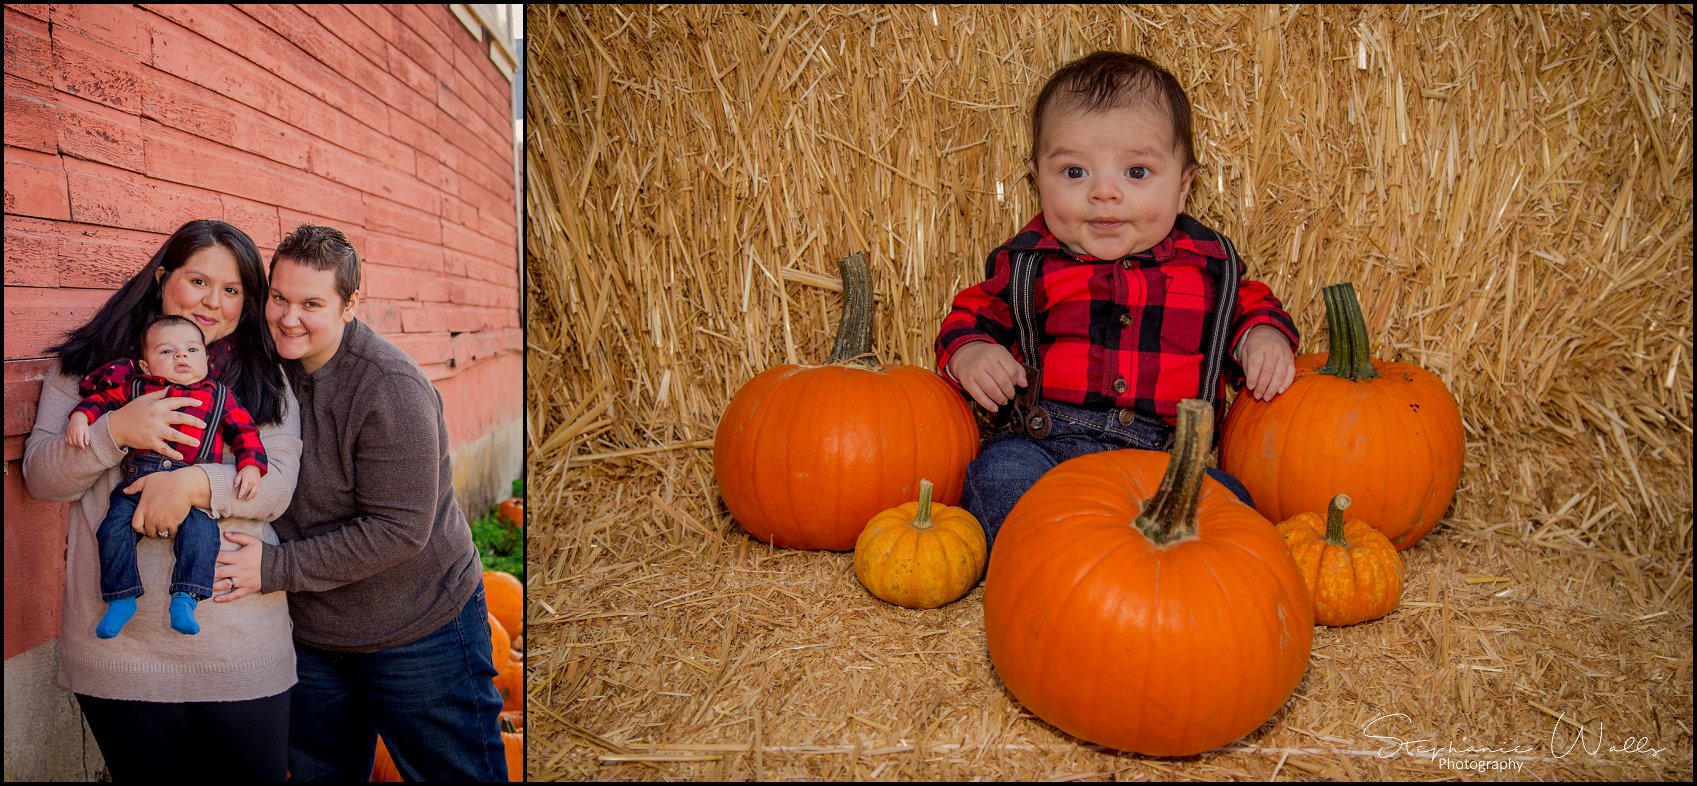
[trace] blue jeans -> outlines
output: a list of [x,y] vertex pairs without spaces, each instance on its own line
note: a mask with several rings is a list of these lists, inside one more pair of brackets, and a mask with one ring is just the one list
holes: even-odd
[[508,778],[504,745],[498,723],[503,701],[494,685],[491,634],[483,588],[480,584],[459,615],[437,630],[416,641],[373,653],[330,652],[296,642],[298,682],[292,690],[289,743],[289,768],[295,781],[363,782],[368,779],[374,764],[376,737],[381,734],[400,774],[409,781],[506,782]]
[[[988,546],[993,548],[995,536],[1016,503],[1048,470],[1069,459],[1105,450],[1129,448],[1168,451],[1173,428],[1163,421],[1136,415],[1129,423],[1120,423],[1117,411],[1086,409],[1044,400],[1041,407],[1050,414],[1051,432],[1041,441],[1003,429],[986,440],[977,458],[968,465],[961,505],[977,518],[984,530]],[[1252,504],[1249,493],[1238,480],[1212,466],[1205,471],[1246,504]]]
[[[137,566],[136,547],[143,534],[133,530],[131,525],[140,495],[123,493],[123,489],[139,478],[152,473],[177,469],[190,464],[155,454],[132,454],[126,465],[125,479],[111,492],[109,509],[97,532],[101,569],[101,592],[104,603],[144,595]],[[192,507],[173,537],[174,563],[170,593],[186,592],[201,600],[211,596],[220,536],[218,527],[204,511]]]

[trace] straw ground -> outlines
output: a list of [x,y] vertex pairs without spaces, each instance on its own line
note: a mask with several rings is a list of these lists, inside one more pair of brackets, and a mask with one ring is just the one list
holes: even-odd
[[[531,8],[527,161],[530,438],[529,773],[539,779],[1515,778],[1687,779],[1691,776],[1692,58],[1690,9],[1678,6],[1427,8],[607,7]],[[931,340],[952,294],[982,276],[983,255],[1038,210],[1024,173],[1028,102],[1054,67],[1099,47],[1139,51],[1168,66],[1191,91],[1201,165],[1189,211],[1225,232],[1298,320],[1305,352],[1327,347],[1319,288],[1351,280],[1362,297],[1377,357],[1416,363],[1441,375],[1460,402],[1468,434],[1461,489],[1442,527],[1410,552],[1403,607],[1376,623],[1317,631],[1312,668],[1287,707],[1238,744],[1191,759],[1159,760],[1096,749],[1031,718],[997,681],[983,645],[981,590],[930,613],[891,608],[858,588],[849,554],[782,551],[747,538],[718,502],[709,450],[718,415],[741,384],[770,365],[823,359],[840,309],[835,259],[866,250],[877,286],[875,342],[883,362],[932,366]]]

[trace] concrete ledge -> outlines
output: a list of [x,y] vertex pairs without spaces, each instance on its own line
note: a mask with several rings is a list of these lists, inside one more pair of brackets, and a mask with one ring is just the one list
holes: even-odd
[[469,523],[474,521],[496,503],[511,496],[512,481],[523,476],[523,418],[513,418],[495,426],[480,437],[451,452],[456,498]]
[[73,695],[57,684],[58,644],[56,639],[6,660],[4,664],[4,780],[9,781],[100,781],[106,776],[103,759]]

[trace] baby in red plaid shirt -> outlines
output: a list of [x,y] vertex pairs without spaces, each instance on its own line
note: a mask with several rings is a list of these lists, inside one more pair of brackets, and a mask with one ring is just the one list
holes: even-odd
[[[125,479],[112,491],[110,508],[97,533],[100,551],[102,599],[110,606],[96,630],[100,638],[114,638],[135,614],[135,598],[143,594],[135,557],[136,545],[143,534],[133,521],[139,495],[125,492],[142,476],[198,463],[219,461],[226,443],[235,451],[238,464],[235,486],[238,499],[251,500],[267,467],[266,454],[254,421],[226,386],[208,377],[210,368],[202,330],[190,320],[173,315],[156,319],[143,330],[140,358],[115,360],[84,377],[79,388],[84,398],[71,413],[65,436],[68,445],[88,447],[90,424],[138,396],[164,389],[168,397],[191,397],[196,403],[178,410],[200,419],[205,427],[178,426],[196,445],[178,442],[179,452],[193,460],[179,461],[152,451],[134,449],[124,460]],[[219,544],[219,528],[205,512],[192,507],[176,533],[170,609],[172,628],[191,636],[200,630],[193,613],[198,601],[210,596]]]
[[[1137,55],[1102,51],[1067,64],[1049,79],[1034,104],[1029,168],[1043,209],[1019,234],[990,253],[984,282],[959,292],[941,325],[935,348],[940,370],[991,413],[1015,401],[1010,429],[991,436],[967,473],[963,505],[979,519],[991,541],[1014,502],[1049,468],[1076,455],[1112,448],[1166,449],[1181,400],[1201,397],[1223,406],[1228,381],[1243,381],[1249,395],[1270,400],[1294,380],[1295,325],[1266,285],[1242,278],[1243,269],[1227,239],[1183,212],[1197,164],[1192,147],[1190,104],[1177,80],[1161,67]],[[1210,473],[1247,501],[1242,485],[1211,468]]]

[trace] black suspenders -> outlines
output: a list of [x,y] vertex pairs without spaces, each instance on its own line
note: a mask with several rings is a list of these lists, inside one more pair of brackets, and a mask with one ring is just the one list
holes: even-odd
[[[1044,252],[1028,250],[1012,253],[1008,296],[1020,349],[1027,371],[1029,395],[1023,390],[1013,406],[1013,426],[1015,430],[1040,439],[1047,435],[1049,422],[1039,403],[1041,371],[1036,320],[1033,299],[1036,274]],[[1217,419],[1221,411],[1218,395],[1219,382],[1230,345],[1230,332],[1243,266],[1232,243],[1223,234],[1215,233],[1229,257],[1218,275],[1218,290],[1210,332],[1211,339],[1205,349],[1198,397],[1214,405]]]
[[1008,293],[1020,349],[1025,363],[1035,368],[1040,368],[1040,358],[1038,352],[1038,336],[1033,305],[1034,280],[1043,255],[1041,251],[1028,251],[1013,253],[1011,263],[1011,274]]
[[1046,438],[1050,432],[1052,424],[1051,416],[1041,407],[1041,366],[1033,300],[1034,281],[1043,253],[1036,251],[1023,251],[1012,254],[1009,288],[1008,294],[1027,380],[1026,388],[1018,391],[1010,407],[1010,429],[1038,440]]
[[212,407],[206,419],[207,426],[202,435],[200,450],[194,463],[213,463],[219,461],[221,457],[213,453],[214,438],[225,414],[225,402],[228,395],[224,385],[215,383],[213,391],[213,400]]
[[1222,234],[1215,233],[1229,257],[1225,262],[1225,268],[1218,276],[1218,292],[1212,324],[1211,340],[1205,350],[1199,398],[1214,405],[1217,421],[1222,410],[1222,402],[1217,401],[1220,376],[1229,351],[1230,333],[1243,267],[1232,243]]

